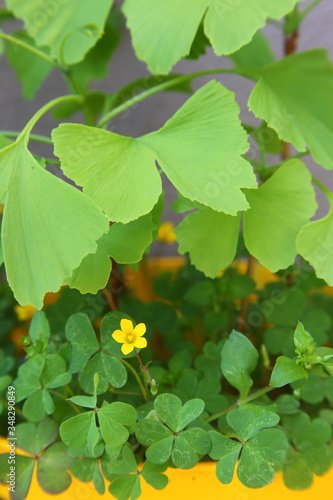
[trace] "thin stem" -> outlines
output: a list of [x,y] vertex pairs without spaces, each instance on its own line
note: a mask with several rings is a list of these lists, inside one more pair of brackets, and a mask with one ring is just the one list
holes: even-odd
[[311,4],[300,13],[300,20],[303,21],[308,14],[320,3],[321,3],[322,0],[314,0]]
[[333,193],[323,184],[319,181],[316,177],[312,176],[312,180],[315,185],[325,194],[328,200],[331,205],[333,204]]
[[112,293],[107,289],[109,288],[104,288],[103,290],[102,288],[102,293],[111,311],[116,311],[118,310],[116,305],[114,302]]
[[262,388],[246,397],[237,401],[232,405],[212,415],[205,419],[206,422],[211,422],[227,414],[232,410],[242,405],[250,402],[266,394],[274,389],[275,389],[275,387],[267,386],[263,388]]
[[126,368],[130,370],[136,379],[141,390],[143,396],[146,402],[150,401],[149,400],[148,393],[139,375],[136,371],[132,366],[132,365],[125,360],[121,358],[119,358]]
[[[53,145],[53,141],[49,138],[38,134],[30,134],[30,140],[34,141],[48,144]],[[0,131],[0,136],[3,136],[11,138],[16,138],[20,136],[21,132],[13,131]]]
[[89,107],[85,103],[85,93],[76,77],[71,70],[72,69],[67,69],[62,71],[68,81],[72,86],[75,92],[84,98],[82,109],[84,114],[85,121],[87,125],[95,125],[95,120]]
[[68,96],[63,96],[52,100],[46,104],[36,112],[27,124],[19,135],[17,141],[21,140],[24,136],[28,143],[30,133],[33,128],[40,118],[51,109],[65,102],[71,101],[75,100],[79,102],[83,102],[84,98],[82,96],[74,95],[66,95]]
[[277,169],[286,163],[286,160],[290,161],[292,160],[301,158],[310,154],[310,151],[304,151],[306,152],[301,152],[292,156],[285,158],[285,160],[277,164],[273,165],[268,169],[272,170],[276,170]]
[[57,62],[42,51],[32,46],[20,39],[4,33],[0,31],[0,38],[1,38],[17,45],[33,53],[55,67],[62,69],[62,68]]
[[101,128],[107,124],[110,120],[129,108],[134,105],[157,93],[168,89],[181,83],[197,78],[214,74],[225,73],[238,74],[251,79],[256,80],[258,79],[258,75],[255,70],[249,69],[223,69],[217,69],[207,70],[182,76],[168,81],[161,84],[137,95],[123,103],[107,113],[98,121],[97,126]]
[[260,170],[262,169],[262,167],[261,163],[254,159],[246,155],[243,155],[244,160],[245,159],[251,163],[255,166]]
[[[249,297],[246,297],[242,300],[241,305],[241,309],[237,322],[237,328],[239,332],[244,333],[246,330],[246,321],[247,313],[250,301],[249,302]],[[248,263],[246,275],[252,278],[253,278],[255,270],[257,260],[254,256],[250,255],[248,261]]]
[[121,391],[114,389],[112,386],[109,390],[112,394],[123,395],[141,396],[142,396],[141,392],[123,391]]
[[134,347],[134,351],[137,359],[139,363],[140,368],[143,373],[147,378],[149,384],[151,385],[153,382],[153,380],[150,374],[149,369],[148,367],[143,364],[139,354],[135,348]]

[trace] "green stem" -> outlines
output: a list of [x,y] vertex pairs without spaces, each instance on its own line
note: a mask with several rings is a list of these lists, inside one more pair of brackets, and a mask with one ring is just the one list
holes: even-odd
[[146,402],[150,401],[149,400],[148,394],[147,390],[142,381],[139,375],[131,364],[121,358],[119,358],[120,360],[128,370],[130,370],[136,379],[141,390],[143,396]]
[[19,46],[33,53],[39,57],[43,59],[52,65],[58,68],[62,69],[62,68],[57,62],[42,51],[30,45],[22,40],[7,34],[0,32],[0,38],[1,38]]
[[246,397],[237,401],[232,405],[212,415],[205,419],[206,422],[210,422],[215,420],[227,414],[232,410],[242,405],[250,402],[262,396],[275,389],[275,387],[267,386],[263,388],[262,388]]
[[[41,135],[35,134],[30,134],[30,140],[34,141],[48,144],[53,145],[53,141],[49,138]],[[12,131],[0,131],[0,136],[4,136],[10,138],[18,138],[21,133],[22,132]]]
[[102,128],[112,119],[135,104],[136,104],[155,94],[168,89],[181,83],[197,78],[214,74],[225,73],[238,74],[251,79],[256,80],[258,79],[258,75],[255,70],[249,69],[214,69],[210,70],[206,70],[186,75],[170,80],[137,95],[105,114],[97,123],[97,127]]
[[328,200],[331,205],[333,204],[333,193],[323,184],[319,181],[316,177],[312,176],[312,180],[315,185],[325,194]]
[[257,170],[261,170],[262,166],[261,163],[246,155],[243,155],[243,158],[250,162],[252,164],[256,167],[259,169]]
[[27,124],[19,135],[16,141],[18,141],[25,137],[28,143],[30,133],[33,128],[40,118],[51,109],[65,102],[72,101],[84,102],[84,97],[76,95],[66,95],[68,96],[63,96],[52,100],[46,104],[36,112]]
[[321,3],[322,0],[314,0],[311,4],[300,13],[300,20],[303,21],[308,14],[320,3]]
[[76,77],[70,69],[66,70],[64,70],[63,73],[68,81],[72,86],[75,92],[84,99],[83,103],[83,107],[82,107],[86,124],[92,126],[90,125],[95,125],[95,120],[93,115],[89,107],[85,103],[85,93]]

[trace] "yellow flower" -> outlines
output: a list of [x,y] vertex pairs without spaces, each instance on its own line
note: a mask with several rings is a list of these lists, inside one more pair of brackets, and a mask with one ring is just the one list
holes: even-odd
[[16,314],[18,319],[21,321],[25,321],[31,319],[37,310],[36,308],[30,305],[23,306],[17,305],[14,308]]
[[170,244],[175,242],[176,240],[176,236],[174,232],[174,225],[172,222],[168,221],[163,223],[162,223],[158,231],[157,240],[164,243],[168,243]]
[[147,340],[143,336],[146,332],[146,325],[143,323],[138,324],[134,329],[132,321],[125,319],[121,319],[120,324],[121,330],[116,330],[112,333],[112,337],[119,343],[122,343],[121,349],[122,353],[126,355],[132,352],[136,348],[142,349],[147,346]]

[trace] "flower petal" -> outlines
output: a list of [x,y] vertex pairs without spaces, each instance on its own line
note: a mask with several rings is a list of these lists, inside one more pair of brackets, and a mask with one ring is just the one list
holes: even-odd
[[134,347],[141,349],[146,347],[147,345],[147,340],[145,338],[141,337],[140,337],[133,343]]
[[121,346],[121,350],[124,355],[126,355],[130,353],[134,350],[134,344],[126,344],[126,343]]
[[129,333],[133,332],[133,325],[132,321],[124,318],[122,320],[121,318],[120,324],[121,328],[124,333]]
[[139,337],[143,336],[146,332],[146,325],[144,323],[140,323],[134,328],[134,332],[137,337]]
[[121,330],[115,330],[112,334],[112,336],[116,342],[120,343],[124,343],[126,340],[126,334]]

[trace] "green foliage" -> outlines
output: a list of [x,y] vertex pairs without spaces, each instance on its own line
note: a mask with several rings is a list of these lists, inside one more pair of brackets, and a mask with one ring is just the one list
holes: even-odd
[[[99,0],[92,10],[89,0],[50,3],[33,0],[6,0],[7,8],[0,8],[0,51],[15,71],[25,99],[33,99],[52,71],[62,75],[71,95],[55,98],[38,110],[21,132],[0,131],[0,262],[4,277],[0,290],[0,423],[11,438],[9,415],[16,409],[16,491],[11,495],[14,500],[25,500],[34,474],[45,493],[56,495],[70,487],[72,473],[80,481],[91,482],[98,494],[108,492],[118,500],[139,499],[143,480],[158,491],[168,484],[167,467],[190,469],[200,461],[213,460],[220,483],[231,483],[235,472],[245,487],[260,488],[272,482],[277,471],[282,471],[285,484],[295,490],[311,486],[314,475],[323,475],[332,467],[333,383],[333,300],[325,283],[333,284],[332,247],[333,195],[298,158],[309,154],[325,168],[332,168],[332,65],[323,49],[313,50],[276,60],[269,41],[260,30],[269,20],[282,30],[289,53],[306,16],[318,2],[305,7],[297,0],[230,2],[223,0],[125,0],[119,10],[112,0]],[[134,138],[118,134],[118,126],[140,102],[155,95],[164,91],[181,92],[188,99],[159,130]],[[180,253],[188,255],[180,269],[162,272],[144,262],[151,247],[157,255],[166,239],[159,229],[170,199],[164,196],[165,181],[170,181],[178,198],[170,207],[181,221],[175,231]],[[111,62],[127,22],[134,50],[152,72],[107,93],[104,80],[119,58]],[[255,81],[248,105],[260,122],[242,123],[233,85],[226,72]],[[231,58],[203,71],[167,74],[183,56],[189,66],[210,48]],[[34,127],[49,110],[58,121],[51,138],[31,133]],[[327,216],[313,221],[317,207],[313,184],[324,193],[330,205]],[[9,465],[7,453],[0,457],[0,482],[6,484]],[[193,80],[218,73],[223,84],[213,80],[197,85]],[[288,141],[301,153],[290,158]],[[261,265],[276,273],[272,277]]]

